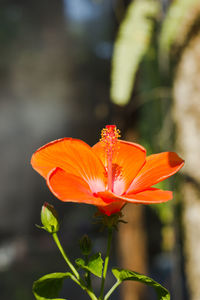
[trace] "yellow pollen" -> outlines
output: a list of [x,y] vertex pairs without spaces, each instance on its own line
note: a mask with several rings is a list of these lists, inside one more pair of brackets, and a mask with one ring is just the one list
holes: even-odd
[[118,139],[120,136],[120,130],[115,127],[117,126],[113,125],[107,125],[106,128],[102,129],[101,133],[101,137],[100,141],[104,143],[105,145],[105,149],[107,153],[107,155],[112,155],[115,150],[116,150],[116,146],[118,141]]

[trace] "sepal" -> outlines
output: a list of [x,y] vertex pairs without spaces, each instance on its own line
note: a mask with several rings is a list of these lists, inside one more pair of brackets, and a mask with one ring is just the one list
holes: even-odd
[[50,233],[55,233],[59,231],[59,226],[58,215],[54,207],[50,204],[46,202],[45,202],[43,206],[42,205],[41,214],[41,221],[43,226],[41,226],[41,227],[37,225],[37,227],[41,228],[49,232]]
[[117,231],[118,229],[118,223],[128,223],[124,220],[123,219],[123,215],[121,211],[116,213],[114,213],[109,216],[105,214],[100,211],[98,211],[94,214],[95,222],[96,223],[102,224],[101,231],[103,231],[105,227],[110,229],[115,228]]
[[86,256],[90,254],[92,249],[92,243],[89,237],[87,237],[89,236],[85,234],[80,240],[79,243],[80,249],[83,255],[87,255]]

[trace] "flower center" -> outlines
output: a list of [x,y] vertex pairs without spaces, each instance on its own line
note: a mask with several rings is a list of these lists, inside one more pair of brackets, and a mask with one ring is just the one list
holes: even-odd
[[107,125],[106,128],[103,129],[101,133],[101,137],[100,141],[104,143],[105,147],[106,158],[107,166],[108,186],[108,190],[112,191],[113,193],[113,171],[112,164],[114,153],[117,151],[118,147],[118,139],[120,136],[120,130],[115,127],[117,126],[113,125]]

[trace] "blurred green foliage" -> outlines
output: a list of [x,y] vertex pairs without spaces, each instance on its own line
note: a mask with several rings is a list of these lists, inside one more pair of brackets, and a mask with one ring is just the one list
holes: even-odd
[[[114,51],[112,63],[111,86],[111,98],[114,104],[123,106],[129,103],[137,74],[137,86],[135,87],[136,95],[133,106],[138,109],[137,114],[139,114],[139,132],[142,139],[139,141],[146,147],[148,155],[152,153],[173,150],[174,131],[173,124],[171,117],[171,87],[173,84],[173,69],[170,69],[170,53],[174,46],[183,46],[194,23],[200,12],[199,0],[176,0],[168,2],[169,6],[166,12],[161,7],[162,1],[152,0],[132,0],[128,7],[124,19],[119,27],[117,37],[114,46]],[[174,201],[164,204],[152,206],[155,210],[163,224],[167,225],[173,222],[174,214]],[[169,180],[159,184],[159,188],[164,189],[171,189],[171,181]],[[167,72],[162,66],[167,63]],[[174,67],[178,60],[177,56],[175,63],[172,67]]]
[[[149,48],[149,50],[145,56],[140,68],[141,72],[138,75],[138,82],[137,89],[139,97],[138,101],[144,103],[139,108],[138,112],[139,116],[139,122],[138,127],[141,136],[140,143],[147,149],[147,155],[150,155],[154,153],[169,150],[173,141],[172,130],[169,130],[168,124],[171,120],[170,111],[170,106],[171,100],[170,93],[162,92],[163,79],[159,70],[158,55],[157,39],[152,39]],[[159,217],[160,221],[165,225],[170,224],[173,220],[173,210],[174,202],[172,201],[158,205],[151,205],[151,207]],[[164,181],[157,184],[156,187],[165,190],[170,189],[170,180]]]
[[142,59],[148,48],[151,38],[152,31],[153,25],[153,18],[158,14],[159,8],[159,2],[152,0],[134,0],[129,6],[125,17],[119,29],[114,49],[112,65],[111,93],[111,97],[114,103],[120,105],[125,105],[129,101],[136,72]]
[[183,28],[186,34],[188,28],[187,23],[191,23],[189,22],[192,21],[192,11],[194,8],[195,10],[197,5],[199,5],[199,0],[176,0],[171,3],[165,18],[162,25],[159,41],[160,45],[160,51],[161,55],[163,53],[168,54],[172,45],[175,43],[179,43],[180,39],[183,40],[185,37],[183,33]]
[[[114,103],[122,106],[129,103],[137,74],[136,96],[134,102],[136,108],[139,115],[139,133],[142,138],[140,141],[142,145],[146,147],[148,155],[152,153],[169,150],[173,150],[174,131],[173,124],[171,117],[171,87],[173,84],[173,69],[177,61],[171,66],[170,55],[173,47],[183,47],[191,30],[196,20],[200,14],[200,7],[199,0],[176,0],[168,2],[169,6],[166,12],[161,7],[162,1],[152,0],[132,0],[128,7],[124,19],[119,27],[117,37],[114,46],[114,51],[112,63],[111,86],[111,98]],[[164,204],[152,206],[158,215],[162,223],[167,225],[173,221],[174,215],[174,201]],[[164,189],[171,189],[171,181],[169,180],[159,184],[159,188]]]
[[172,1],[165,15],[162,13],[161,6],[161,1],[153,0],[133,0],[130,4],[125,15],[124,19],[120,25],[114,46],[114,50],[112,62],[111,83],[111,98],[114,103],[122,106],[127,104],[130,100],[132,91],[135,81],[135,77],[141,62],[152,49],[149,48],[152,37],[155,19],[160,28],[160,35],[158,31],[156,37],[159,44],[159,51],[160,65],[162,66],[163,62],[162,60],[166,59],[173,44],[183,44],[198,12],[200,13],[199,0],[176,0]]

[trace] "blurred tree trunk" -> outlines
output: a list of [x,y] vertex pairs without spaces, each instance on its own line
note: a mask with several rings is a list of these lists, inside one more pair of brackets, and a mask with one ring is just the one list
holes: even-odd
[[177,130],[177,146],[179,154],[185,159],[186,163],[184,170],[186,179],[182,188],[183,204],[184,208],[183,213],[184,239],[184,249],[186,260],[186,276],[191,300],[200,300],[200,283],[199,285],[200,271],[199,255],[200,251],[200,193],[199,189],[200,183],[200,36],[197,35],[191,39],[187,47],[184,51],[182,55],[177,69],[174,86],[174,114]]
[[[128,222],[127,224],[121,224],[119,231],[119,256],[122,268],[133,270],[145,274],[146,272],[146,238],[144,229],[143,218],[143,206],[139,205],[128,205],[123,209],[124,216],[124,220]],[[136,283],[129,281],[131,282],[125,282],[122,284],[121,295],[121,299],[126,300],[141,300],[146,299],[145,294],[145,286],[140,283]]]

